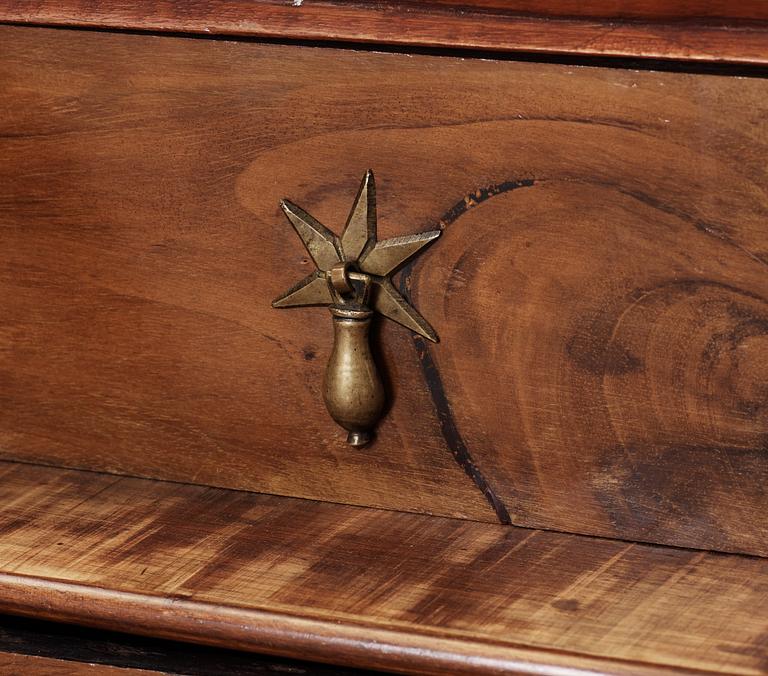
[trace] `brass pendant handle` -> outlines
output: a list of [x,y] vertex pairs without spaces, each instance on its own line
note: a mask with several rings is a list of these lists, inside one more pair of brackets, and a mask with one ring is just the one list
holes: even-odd
[[333,319],[334,345],[326,371],[323,392],[326,406],[332,418],[348,432],[348,443],[362,447],[371,440],[371,433],[384,411],[385,393],[369,344],[370,325],[375,312],[381,314],[436,342],[438,338],[431,326],[394,287],[390,278],[404,263],[441,234],[439,230],[381,241],[377,241],[375,185],[373,173],[369,170],[364,177],[343,232],[340,238],[299,207],[286,200],[281,203],[282,208],[318,268],[271,304],[277,308],[318,305],[329,305]]
[[373,312],[352,310],[336,307],[330,307],[334,328],[334,345],[325,373],[323,394],[326,407],[332,418],[348,432],[347,442],[354,446],[363,446],[371,440],[371,432],[381,416],[385,403],[385,393],[381,378],[372,354],[369,342],[370,325]]

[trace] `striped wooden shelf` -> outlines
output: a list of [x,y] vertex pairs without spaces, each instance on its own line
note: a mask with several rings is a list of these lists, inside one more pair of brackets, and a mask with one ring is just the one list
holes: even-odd
[[709,553],[212,488],[7,462],[0,466],[0,611],[239,649],[370,668],[423,673],[522,673],[593,674],[706,673],[761,674],[768,666],[768,559]]

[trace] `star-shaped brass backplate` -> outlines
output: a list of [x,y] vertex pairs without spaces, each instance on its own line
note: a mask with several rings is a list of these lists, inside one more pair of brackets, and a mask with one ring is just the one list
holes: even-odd
[[275,308],[320,305],[328,306],[333,319],[334,345],[324,376],[323,395],[327,410],[335,421],[348,431],[348,444],[362,446],[371,441],[373,429],[383,414],[386,395],[369,343],[371,319],[375,311],[436,342],[438,337],[432,327],[394,287],[390,275],[440,234],[440,230],[377,241],[376,196],[373,173],[369,170],[364,177],[341,237],[337,236],[305,211],[288,200],[281,201],[281,207],[316,265],[316,270],[273,302]]
[[403,264],[440,235],[440,230],[377,241],[376,192],[373,172],[369,169],[364,177],[341,236],[336,235],[305,211],[286,199],[281,202],[282,209],[304,244],[317,269],[271,303],[276,308],[323,305],[349,307],[355,305],[370,308],[436,343],[438,338],[434,330],[415,308],[396,290],[390,278]]

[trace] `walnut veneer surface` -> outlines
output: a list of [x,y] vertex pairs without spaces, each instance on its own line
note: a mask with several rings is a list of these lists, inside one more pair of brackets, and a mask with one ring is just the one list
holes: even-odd
[[[6,95],[0,111],[0,454],[6,458],[596,535],[757,554],[767,554],[768,325],[767,223],[768,81],[751,78],[566,66],[4,26],[0,30],[0,87]],[[377,172],[380,234],[385,237],[441,227],[444,234],[399,280],[443,340],[432,347],[387,321],[376,334],[392,404],[374,444],[364,451],[351,450],[322,407],[321,381],[331,346],[330,320],[325,309],[275,311],[269,302],[312,266],[277,205],[286,194],[336,231],[342,226],[362,172],[370,166]]]
[[[670,70],[691,70],[690,61],[768,64],[768,14],[763,3],[560,0],[444,0],[362,3],[339,0],[86,3],[75,0],[8,0],[1,10],[0,43],[0,458],[0,611],[240,650],[375,669],[428,674],[768,674],[768,560],[747,554],[768,555],[768,281],[768,168],[768,84],[759,68],[663,72],[493,60],[366,51],[255,42],[269,37],[560,54],[680,59]],[[323,409],[320,383],[332,336],[325,310],[273,311],[268,301],[312,266],[277,208],[287,195],[338,232],[363,170],[377,173],[380,234],[385,237],[440,227],[442,238],[397,280],[443,338],[435,347],[387,322],[374,332],[391,404],[374,444],[363,451],[350,449]],[[151,663],[79,663],[59,654],[24,654],[0,645],[1,673],[154,673]],[[40,28],[35,25],[247,36],[243,41]]]

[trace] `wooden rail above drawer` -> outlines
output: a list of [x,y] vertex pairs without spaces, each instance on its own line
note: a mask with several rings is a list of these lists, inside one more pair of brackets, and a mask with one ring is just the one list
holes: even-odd
[[218,489],[0,462],[0,610],[139,633],[363,667],[436,674],[504,673],[573,674],[764,673],[768,660],[765,619],[768,612],[768,560],[706,553]]
[[768,64],[768,11],[761,0],[624,0],[620,3],[595,0],[419,0],[364,2],[344,0],[207,0],[203,2],[136,0],[132,2],[84,3],[79,0],[13,0],[0,6],[0,21],[25,24],[239,36],[338,41],[395,45],[403,47],[443,47],[547,54],[667,59],[752,64]]

